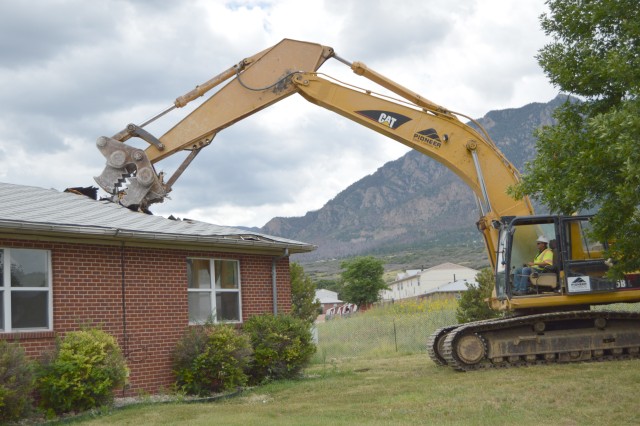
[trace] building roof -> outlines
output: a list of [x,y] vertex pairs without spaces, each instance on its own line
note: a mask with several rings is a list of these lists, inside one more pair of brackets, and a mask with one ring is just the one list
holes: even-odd
[[438,276],[441,277],[435,281],[442,281],[444,275],[451,274],[455,281],[456,273],[458,276],[471,275],[475,276],[479,271],[468,267],[449,262],[446,262],[426,269],[415,269],[407,270],[396,275],[396,279],[389,286],[394,286],[400,283],[417,279],[426,284],[425,277],[434,276]]
[[445,263],[440,264],[427,269],[421,272],[429,271],[444,270],[472,270],[474,269],[468,267],[449,262],[445,262]]
[[447,283],[437,287],[427,290],[424,294],[440,293],[453,292],[463,292],[468,290],[467,284],[470,284],[476,286],[478,285],[474,281],[460,280],[455,281]]
[[153,242],[176,242],[199,245],[217,245],[242,246],[255,249],[286,249],[293,253],[312,252],[316,247],[310,244],[268,235],[233,227],[221,226],[193,220],[174,220],[134,211],[107,200],[95,200],[86,196],[73,193],[35,187],[4,183],[0,183],[0,232],[18,231],[22,233],[72,234],[124,240],[135,240]]
[[319,289],[315,291],[316,299],[320,301],[321,304],[334,303],[342,303],[343,301],[338,299],[338,293],[336,292],[325,289]]

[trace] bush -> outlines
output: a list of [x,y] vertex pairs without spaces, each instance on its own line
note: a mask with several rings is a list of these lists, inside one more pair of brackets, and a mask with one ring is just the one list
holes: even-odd
[[248,337],[229,325],[218,325],[208,324],[201,327],[192,327],[178,343],[173,356],[173,367],[176,378],[177,387],[189,394],[202,396],[240,386],[245,386],[249,378],[245,372],[248,366],[252,352]]
[[63,340],[58,342],[56,350],[51,359],[43,362],[37,382],[42,407],[48,411],[58,414],[73,411],[82,411],[111,403],[113,399],[113,390],[125,384],[128,371],[120,349],[114,337],[99,329],[91,329],[67,333]]
[[8,421],[16,420],[26,415],[30,410],[32,406],[32,402],[31,393],[33,389],[34,379],[32,364],[25,356],[23,348],[18,345],[4,341],[0,341],[0,423]]
[[304,321],[287,315],[262,315],[252,317],[245,323],[244,330],[249,334],[254,351],[254,358],[250,370],[250,374],[253,382],[258,383],[267,379],[286,379],[296,377],[304,367],[308,364],[316,349],[312,341],[310,325]]
[[502,315],[500,312],[492,310],[485,300],[491,296],[494,286],[494,277],[491,269],[483,269],[476,275],[476,279],[478,286],[467,284],[467,291],[462,293],[456,315],[456,317],[459,323],[464,323],[481,320],[495,318]]

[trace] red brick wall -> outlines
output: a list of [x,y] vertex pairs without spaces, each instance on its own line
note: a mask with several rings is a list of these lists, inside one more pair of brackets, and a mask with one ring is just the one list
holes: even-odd
[[[272,256],[165,249],[126,247],[91,244],[12,240],[0,238],[0,247],[45,249],[51,251],[53,286],[53,332],[0,333],[0,339],[18,340],[30,357],[37,358],[44,350],[53,348],[56,337],[87,324],[95,324],[116,337],[126,357],[130,372],[129,384],[123,395],[134,395],[141,391],[151,393],[169,389],[174,379],[171,370],[171,354],[177,341],[188,326],[186,267],[186,257],[212,257],[239,260],[243,320],[257,314],[273,312],[272,281]],[[291,302],[288,258],[278,260],[276,269],[279,313],[289,312]],[[122,265],[124,265],[124,291],[123,286]]]

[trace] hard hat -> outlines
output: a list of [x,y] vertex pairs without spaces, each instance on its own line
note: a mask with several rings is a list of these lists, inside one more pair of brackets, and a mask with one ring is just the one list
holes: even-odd
[[545,237],[544,236],[540,236],[536,241],[537,242],[546,243],[544,244],[549,244],[549,240]]

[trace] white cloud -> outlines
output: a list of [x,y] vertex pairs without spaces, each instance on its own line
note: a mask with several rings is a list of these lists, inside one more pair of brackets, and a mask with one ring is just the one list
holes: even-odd
[[[104,161],[95,147],[96,137],[115,134],[130,122],[139,124],[171,104],[175,98],[243,59],[288,37],[332,46],[346,60],[361,61],[434,102],[476,118],[491,110],[518,107],[531,102],[547,102],[556,94],[533,58],[546,41],[537,19],[545,10],[544,0],[503,1],[495,0],[452,2],[445,0],[386,1],[340,0],[133,1],[115,0],[105,2],[28,0],[19,2],[0,2],[0,170],[0,181],[56,188],[93,185],[93,177],[101,172]],[[407,151],[405,147],[312,104],[295,95],[221,132],[179,179],[168,201],[151,209],[159,214],[190,217],[221,224],[261,226],[274,216],[297,216],[319,208],[341,190]],[[359,77],[337,61],[327,61],[321,71],[359,86],[382,91],[372,83]],[[147,129],[159,137],[194,108],[189,106],[150,125]],[[156,165],[171,174],[180,160],[173,157]]]

